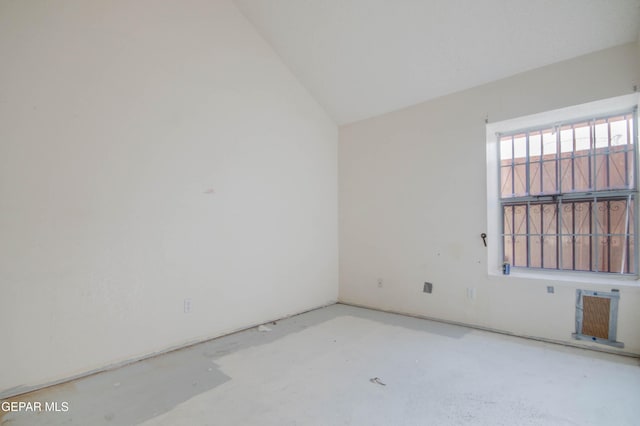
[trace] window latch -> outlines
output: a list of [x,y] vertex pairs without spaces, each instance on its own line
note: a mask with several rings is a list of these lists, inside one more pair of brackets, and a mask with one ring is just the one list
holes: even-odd
[[486,243],[487,234],[485,233],[481,233],[480,236],[482,238],[484,246],[487,247],[487,241]]

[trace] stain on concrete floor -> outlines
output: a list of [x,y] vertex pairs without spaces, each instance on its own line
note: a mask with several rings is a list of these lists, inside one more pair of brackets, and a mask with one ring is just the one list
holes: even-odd
[[[12,398],[16,401],[69,401],[69,411],[65,413],[6,413],[0,420],[0,425],[155,425],[245,424],[254,425],[309,424],[524,424],[529,425],[566,424],[619,425],[632,424],[640,415],[635,399],[640,390],[640,373],[636,359],[571,348],[398,315],[341,305],[334,305],[267,325],[272,331],[260,332],[255,328],[226,336],[112,370]],[[374,385],[369,380],[378,376],[386,386]]]

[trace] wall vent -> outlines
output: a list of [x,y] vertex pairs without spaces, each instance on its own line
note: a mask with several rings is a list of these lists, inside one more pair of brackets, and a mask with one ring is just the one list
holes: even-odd
[[623,348],[623,343],[616,341],[618,302],[620,296],[619,292],[605,292],[582,290],[576,290],[576,332],[571,335],[576,339],[592,341],[598,343]]

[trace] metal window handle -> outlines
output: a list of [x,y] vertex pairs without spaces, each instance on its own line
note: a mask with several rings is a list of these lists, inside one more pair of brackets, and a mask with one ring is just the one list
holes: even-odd
[[485,247],[487,246],[486,237],[487,239],[487,234],[485,233],[481,233],[480,235],[483,241]]

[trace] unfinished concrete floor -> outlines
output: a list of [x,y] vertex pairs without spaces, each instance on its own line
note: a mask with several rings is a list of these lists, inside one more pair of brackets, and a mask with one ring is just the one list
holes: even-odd
[[18,397],[16,401],[69,402],[68,413],[6,413],[0,420],[2,425],[262,425],[634,425],[640,424],[640,360],[523,339],[451,325],[338,304],[270,324],[271,331],[248,330],[106,372]]

